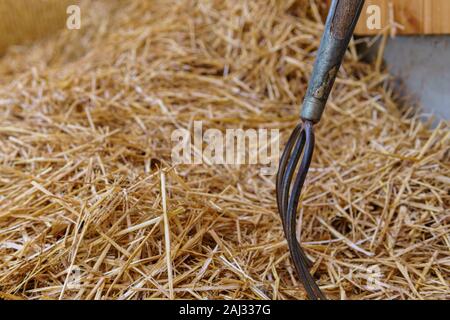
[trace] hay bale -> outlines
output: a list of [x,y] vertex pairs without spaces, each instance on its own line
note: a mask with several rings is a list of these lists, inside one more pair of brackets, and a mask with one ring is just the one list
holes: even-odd
[[[298,107],[305,90],[323,27],[315,1],[218,1],[168,1],[99,2],[100,10],[91,10],[80,32],[65,31],[48,41],[33,46],[28,52],[11,52],[0,63],[0,290],[2,297],[20,299],[144,299],[148,298],[241,299],[305,299],[305,294],[292,269],[275,203],[274,177],[261,176],[258,166],[171,165],[171,134],[175,128],[191,128],[194,120],[202,120],[205,128],[281,128],[283,144],[298,121]],[[441,123],[435,130],[419,120],[414,110],[400,109],[389,86],[389,76],[375,66],[360,61],[353,42],[341,69],[324,118],[317,128],[317,147],[300,206],[299,237],[314,263],[312,271],[328,297],[339,299],[449,299],[449,178],[448,123]]]

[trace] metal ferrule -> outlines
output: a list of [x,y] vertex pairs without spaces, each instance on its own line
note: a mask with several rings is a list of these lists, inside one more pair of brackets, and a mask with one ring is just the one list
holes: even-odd
[[364,4],[364,0],[333,0],[327,19],[324,32],[317,55],[307,92],[304,98],[301,114],[301,118],[316,123],[320,120],[340,66],[345,53]]

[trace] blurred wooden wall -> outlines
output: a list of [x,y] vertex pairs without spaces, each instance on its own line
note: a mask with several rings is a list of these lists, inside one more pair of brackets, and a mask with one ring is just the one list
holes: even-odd
[[11,45],[22,44],[39,39],[64,27],[66,24],[67,15],[66,10],[69,5],[78,3],[78,0],[0,0],[0,54],[4,53],[7,48]]
[[[381,30],[369,30],[367,26],[367,21],[368,17],[367,10],[368,6],[373,5],[377,5],[381,10],[381,28],[386,27],[389,23],[390,18],[393,14],[393,20],[403,26],[403,28],[396,28],[397,34],[412,35],[419,35],[423,34],[427,35],[438,34],[450,34],[450,0],[366,0],[360,19],[356,28],[355,33],[359,35],[371,35],[378,34]],[[331,0],[327,1],[331,4]]]

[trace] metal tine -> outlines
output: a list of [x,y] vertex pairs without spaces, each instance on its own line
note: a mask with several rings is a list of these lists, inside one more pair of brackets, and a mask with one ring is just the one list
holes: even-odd
[[283,212],[281,202],[281,193],[280,195],[281,186],[288,159],[292,149],[297,139],[299,131],[302,129],[302,124],[300,124],[296,126],[296,127],[293,131],[286,145],[281,158],[280,159],[279,167],[276,179],[277,203],[278,209],[280,213]]
[[[313,124],[306,120],[303,124],[299,124],[294,130],[289,139],[280,161],[276,182],[277,186],[277,204],[282,222],[287,241],[296,270],[301,279],[307,293],[311,299],[326,299],[309,272],[312,263],[307,257],[297,240],[296,235],[296,214],[300,195],[306,176],[311,161],[314,145],[314,141]],[[297,166],[298,168],[297,172],[293,185],[292,182]]]
[[286,235],[296,269],[302,280],[309,297],[313,299],[327,299],[325,297],[309,272],[308,267],[310,267],[307,262],[311,262],[306,257],[305,253],[300,246],[296,237],[296,216],[299,199],[312,158],[314,147],[314,140],[313,125],[308,121],[306,121],[303,127],[302,134],[304,138],[304,141],[299,141],[299,144],[304,144],[300,153],[303,151],[303,157],[301,162],[289,197],[289,201],[287,211],[285,215]]
[[[277,197],[278,207],[282,220],[285,233],[288,234],[287,230],[288,212],[288,204],[292,188],[291,185],[293,176],[297,167],[301,155],[304,148],[306,138],[303,125],[299,124],[294,130],[290,138],[280,161],[279,173],[277,179]],[[295,242],[296,250],[300,252],[301,258],[309,269],[312,266],[312,262],[310,261],[297,242]]]
[[292,179],[296,169],[305,144],[305,138],[304,129],[302,128],[297,137],[294,148],[290,154],[289,160],[288,160],[284,175],[282,180],[280,193],[283,200],[281,203],[282,204],[283,212],[287,212],[286,211],[288,205],[288,201],[289,195],[291,191],[291,185]]

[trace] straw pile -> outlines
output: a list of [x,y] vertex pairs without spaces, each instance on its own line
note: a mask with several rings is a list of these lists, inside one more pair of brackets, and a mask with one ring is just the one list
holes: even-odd
[[[203,299],[305,299],[305,294],[292,268],[275,202],[274,177],[261,176],[258,166],[171,165],[171,132],[177,128],[191,128],[193,120],[202,120],[204,128],[281,128],[283,145],[298,120],[299,105],[307,85],[322,29],[321,10],[313,1],[165,1],[84,2],[82,30],[64,32],[31,48],[10,50],[0,63],[0,296],[11,299],[115,299],[172,298]],[[312,270],[323,291],[332,299],[449,299],[450,251],[449,226],[449,125],[443,122],[434,129],[419,120],[412,109],[398,107],[388,84],[389,76],[379,70],[379,64],[371,65],[360,61],[352,42],[322,122],[317,127],[317,147],[299,211],[299,236],[307,253],[315,263]]]

